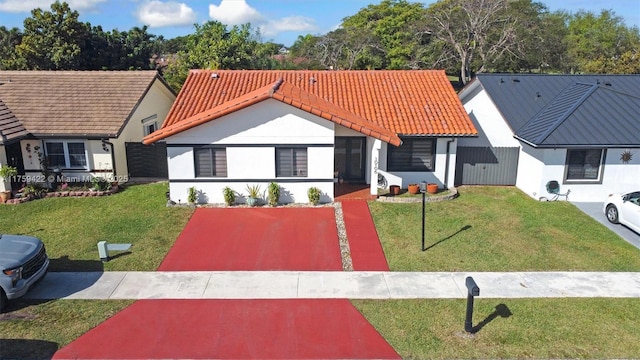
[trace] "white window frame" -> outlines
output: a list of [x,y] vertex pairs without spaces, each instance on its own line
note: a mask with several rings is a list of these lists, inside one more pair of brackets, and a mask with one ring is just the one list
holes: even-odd
[[[63,146],[63,150],[65,161],[65,163],[62,169],[78,169],[89,170],[89,159],[86,142],[83,140],[49,140],[44,142],[44,148],[45,154],[43,155],[49,157],[48,151],[47,144],[61,143]],[[68,147],[69,143],[82,144],[84,148],[85,167],[71,167],[71,159]],[[53,169],[54,168],[58,167],[58,165],[54,165],[49,163],[49,168]]]
[[[159,127],[157,119],[157,114],[148,117],[141,120],[143,128],[143,135],[146,136],[158,130]],[[152,131],[149,130],[150,127],[154,127]]]

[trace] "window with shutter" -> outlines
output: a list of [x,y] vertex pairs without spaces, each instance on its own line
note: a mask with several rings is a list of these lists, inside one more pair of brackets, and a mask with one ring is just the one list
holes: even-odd
[[195,169],[196,177],[226,177],[227,175],[226,148],[218,148],[204,147],[194,149],[195,165]]
[[301,147],[276,147],[276,177],[307,177],[307,148]]
[[403,143],[400,147],[388,146],[388,171],[434,171],[435,163],[435,151],[436,139],[430,138],[402,138]]

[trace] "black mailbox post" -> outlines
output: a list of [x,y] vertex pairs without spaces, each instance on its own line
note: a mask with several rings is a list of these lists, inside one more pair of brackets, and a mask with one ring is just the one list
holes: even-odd
[[426,188],[428,184],[424,181],[420,183],[420,191],[422,194],[422,232],[421,237],[422,243],[421,250],[423,251],[427,250],[425,248],[425,204],[426,200],[425,198],[427,190]]
[[466,315],[465,326],[465,330],[468,334],[473,332],[473,325],[472,321],[474,300],[474,296],[479,296],[480,290],[475,281],[472,277],[466,277],[466,286],[468,290],[467,303]]

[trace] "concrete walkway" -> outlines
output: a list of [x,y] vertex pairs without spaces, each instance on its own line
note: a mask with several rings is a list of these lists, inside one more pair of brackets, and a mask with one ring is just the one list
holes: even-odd
[[409,272],[348,272],[336,271],[322,272],[286,271],[268,272],[264,271],[254,272],[237,271],[233,272],[51,272],[24,297],[32,299],[336,299],[342,298],[359,299],[459,298],[466,298],[465,277],[472,276],[480,288],[480,296],[485,298],[586,297],[607,297],[640,298],[640,273],[622,272],[615,273],[593,272],[510,272],[506,273],[484,272],[477,273]]

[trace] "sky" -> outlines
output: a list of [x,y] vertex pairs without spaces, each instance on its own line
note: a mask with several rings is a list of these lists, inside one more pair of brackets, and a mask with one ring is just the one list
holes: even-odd
[[[168,39],[189,34],[194,32],[193,24],[215,20],[231,26],[250,22],[254,29],[259,28],[263,41],[272,41],[289,46],[301,35],[312,34],[324,34],[338,27],[343,18],[356,14],[359,10],[371,4],[378,4],[382,0],[66,0],[70,7],[80,13],[80,21],[89,23],[94,26],[100,25],[106,31],[114,30],[127,31],[134,27],[149,26],[148,33],[156,35],[161,35]],[[537,0],[546,5],[551,11],[565,10],[571,13],[584,10],[599,14],[602,9],[613,10],[615,14],[622,17],[627,26],[640,26],[640,0]],[[24,19],[31,16],[31,10],[35,8],[50,10],[51,0],[0,0],[0,26],[23,28]],[[427,5],[435,1],[422,1]]]

